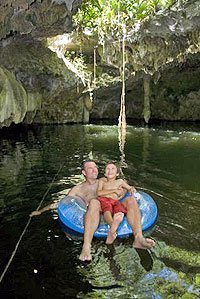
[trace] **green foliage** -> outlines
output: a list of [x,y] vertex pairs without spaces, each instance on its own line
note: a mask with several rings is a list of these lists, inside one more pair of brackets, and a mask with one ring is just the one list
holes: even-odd
[[81,7],[81,8],[75,16],[74,19],[76,26],[82,30],[87,29],[90,33],[94,34],[102,30],[105,34],[110,32],[115,34],[123,23],[128,27],[132,27],[136,21],[142,20],[148,16],[154,14],[158,10],[169,8],[176,0],[111,0],[90,0],[84,2]]
[[82,80],[88,87],[90,90],[90,85],[92,76],[92,72],[87,68],[87,64],[85,62],[85,58],[83,54],[82,53],[78,53],[74,51],[66,51],[65,56],[65,57],[70,64],[73,65],[73,70],[79,78],[83,79]]

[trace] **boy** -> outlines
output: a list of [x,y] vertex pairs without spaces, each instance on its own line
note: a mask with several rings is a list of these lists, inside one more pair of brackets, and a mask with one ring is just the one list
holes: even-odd
[[117,236],[116,232],[125,215],[127,214],[127,210],[125,206],[118,200],[124,195],[125,191],[132,193],[136,192],[136,189],[127,184],[124,180],[116,178],[120,174],[116,165],[112,163],[108,163],[105,168],[105,177],[100,179],[99,182],[97,192],[99,202],[100,201],[103,214],[105,222],[109,224],[110,227],[106,241],[106,244],[112,244]]

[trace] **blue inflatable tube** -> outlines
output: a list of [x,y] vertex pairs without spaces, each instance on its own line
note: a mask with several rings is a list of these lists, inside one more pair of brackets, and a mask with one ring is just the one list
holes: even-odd
[[[58,210],[58,215],[60,220],[62,224],[73,231],[83,234],[84,232],[84,217],[86,210],[82,202],[74,198],[68,199],[70,198],[66,197],[59,203]],[[145,231],[149,229],[156,221],[158,212],[156,203],[151,196],[144,192],[140,191],[139,194],[138,204],[140,209],[141,214],[142,230]],[[130,226],[127,221],[125,216],[117,231],[118,237],[125,237],[131,235],[132,231]],[[106,237],[108,232],[108,226],[103,220],[101,216],[101,221],[99,225],[97,230],[94,235],[96,237]],[[127,193],[121,201],[122,201],[129,196]]]

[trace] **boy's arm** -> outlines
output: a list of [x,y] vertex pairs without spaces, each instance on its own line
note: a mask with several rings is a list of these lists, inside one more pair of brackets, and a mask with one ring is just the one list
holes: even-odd
[[123,180],[122,179],[122,183],[121,186],[128,191],[128,192],[133,193],[137,192],[135,188],[132,186],[131,186],[128,184]]
[[104,183],[103,179],[99,179],[97,190],[97,195],[100,196],[105,196],[115,193],[118,195],[116,196],[121,196],[122,190],[123,189],[119,187],[118,189],[104,189]]

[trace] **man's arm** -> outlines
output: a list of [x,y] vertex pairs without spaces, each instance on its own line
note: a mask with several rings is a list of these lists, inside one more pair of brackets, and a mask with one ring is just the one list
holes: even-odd
[[80,196],[78,195],[80,192],[80,185],[75,185],[77,186],[72,187],[68,193],[67,195],[70,196]]
[[60,200],[57,200],[57,201],[51,204],[46,206],[43,208],[39,210],[33,211],[30,215],[30,217],[35,216],[37,216],[41,214],[46,211],[51,210],[53,210],[57,209],[58,205],[58,204]]
[[[34,211],[29,215],[30,217],[35,216],[37,216],[41,214],[46,211],[51,210],[56,210],[60,201],[60,199],[57,200],[50,204],[39,210]],[[64,190],[68,192],[67,193],[66,195],[70,195],[68,194],[72,191],[69,189]]]
[[75,186],[69,191],[68,196],[70,197],[74,197],[81,200],[82,201],[83,201],[86,206],[88,206],[88,202],[85,197],[85,195],[83,191],[84,187],[83,188],[83,183],[81,183]]

